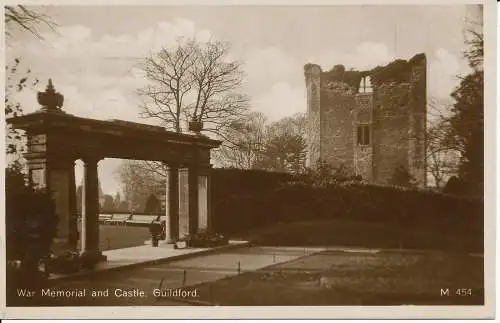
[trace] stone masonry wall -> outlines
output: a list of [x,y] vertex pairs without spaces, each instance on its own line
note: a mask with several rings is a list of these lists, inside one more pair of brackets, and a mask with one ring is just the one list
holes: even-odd
[[[354,116],[353,139],[355,144],[354,147],[354,162],[356,175],[360,175],[365,180],[371,182],[373,178],[372,156],[373,152],[373,128],[372,124],[373,102],[373,98],[372,93],[367,93],[365,94],[357,94],[355,98],[356,104]],[[370,145],[364,146],[357,145],[357,125],[369,125],[371,128],[371,132]]]
[[321,116],[320,120],[321,150],[321,159],[335,167],[345,166],[345,171],[354,172],[354,139],[352,135],[354,130],[354,115],[355,102],[353,90],[344,84],[341,85],[337,84],[322,84],[321,97]]
[[[418,54],[408,61],[397,60],[392,64],[363,73],[372,73],[376,80],[373,85],[373,93],[357,93],[357,89],[341,80],[328,78],[328,72],[323,73],[318,65],[308,63],[304,68],[307,91],[308,133],[307,139],[308,147],[307,166],[314,168],[321,159],[335,167],[344,166],[346,170],[361,176],[369,182],[384,184],[392,184],[397,167],[405,167],[416,181],[418,186],[422,187],[426,185],[426,78],[426,55]],[[357,145],[357,128],[360,124],[369,125],[371,130],[369,146]]]
[[392,180],[396,169],[401,166],[408,169],[408,122],[409,118],[408,107],[409,83],[394,83],[383,84],[379,87],[374,89],[374,112],[373,116],[374,120],[373,135],[374,142],[373,159],[374,181],[384,184],[392,184]]
[[426,57],[413,66],[410,79],[409,112],[409,132],[408,136],[410,137],[408,154],[409,166],[409,171],[415,179],[418,186],[422,187],[426,186],[427,179],[426,172],[426,124],[427,120],[426,115],[427,114],[426,107],[427,102],[426,87]]
[[308,64],[304,68],[307,98],[307,113],[308,117],[307,132],[307,150],[308,152],[306,162],[306,166],[309,167],[314,168],[320,159],[320,148],[321,144],[320,135],[320,112],[321,108],[320,94],[321,82],[320,80],[321,70],[318,65]]

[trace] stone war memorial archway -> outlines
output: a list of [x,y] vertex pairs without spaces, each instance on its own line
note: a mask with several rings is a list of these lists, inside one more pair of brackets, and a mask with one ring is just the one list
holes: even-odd
[[162,127],[117,120],[106,121],[79,117],[67,113],[62,110],[63,96],[55,91],[50,79],[46,91],[38,93],[38,101],[42,107],[36,112],[7,119],[7,123],[16,129],[25,130],[27,137],[27,151],[24,155],[28,166],[29,178],[34,185],[49,190],[55,202],[56,212],[59,218],[58,233],[54,243],[74,250],[78,242],[78,218],[76,206],[76,189],[74,167],[76,160],[81,159],[84,163],[84,187],[83,191],[81,249],[82,254],[105,261],[99,247],[98,162],[105,158],[114,158],[159,161],[168,165],[167,195],[168,207],[166,207],[167,227],[167,240],[171,242],[177,240],[182,233],[195,233],[202,229],[211,230],[212,205],[210,150],[221,145],[221,141],[213,140],[199,133],[186,134],[168,131]]

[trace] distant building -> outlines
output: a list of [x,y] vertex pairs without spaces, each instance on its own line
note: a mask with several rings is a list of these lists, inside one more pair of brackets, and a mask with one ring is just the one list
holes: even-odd
[[323,72],[320,66],[308,63],[304,68],[307,91],[308,141],[307,166],[314,167],[320,162],[325,162],[334,166],[342,166],[353,174],[359,175],[368,182],[384,184],[393,184],[393,178],[398,170],[405,169],[420,187],[426,186],[426,145],[425,141],[426,125],[426,58],[424,54],[418,54],[408,61],[398,60],[384,67],[379,67],[369,71],[360,71],[346,70],[342,65],[338,65],[328,72]]

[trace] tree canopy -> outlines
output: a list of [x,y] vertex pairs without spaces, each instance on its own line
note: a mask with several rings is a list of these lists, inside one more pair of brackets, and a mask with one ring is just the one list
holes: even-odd
[[225,42],[211,40],[205,43],[189,38],[179,38],[175,46],[165,47],[158,52],[152,53],[143,60],[139,67],[150,84],[137,91],[145,99],[142,108],[144,117],[157,119],[167,128],[181,133],[190,121],[203,122],[203,131],[219,135],[224,141],[226,132],[232,122],[246,115],[249,100],[242,90],[244,75],[241,61],[231,60],[229,54],[230,45]]

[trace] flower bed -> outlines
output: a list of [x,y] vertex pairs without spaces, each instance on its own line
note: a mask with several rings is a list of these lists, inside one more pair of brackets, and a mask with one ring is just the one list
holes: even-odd
[[220,246],[228,244],[228,238],[221,234],[208,232],[209,231],[201,231],[193,235],[188,235],[180,239],[176,243],[176,248],[185,248],[189,247],[200,248],[207,248]]
[[95,257],[88,255],[79,255],[77,252],[69,251],[57,256],[52,255],[49,259],[45,261],[46,270],[48,273],[61,274],[68,274],[77,272],[83,269],[94,269],[98,261]]
[[75,252],[67,252],[63,254],[58,256],[52,256],[47,260],[46,264],[46,268],[47,272],[51,273],[60,274],[67,274],[77,272],[80,270],[81,266],[80,259],[79,255]]

